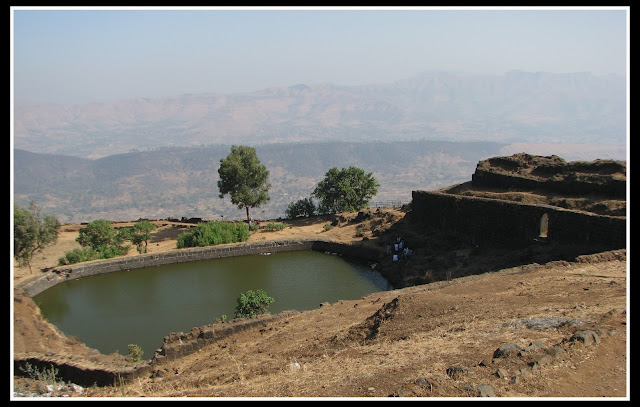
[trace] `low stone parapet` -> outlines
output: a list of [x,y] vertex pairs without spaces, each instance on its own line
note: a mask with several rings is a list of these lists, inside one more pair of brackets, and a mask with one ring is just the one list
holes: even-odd
[[238,318],[227,322],[223,322],[192,328],[190,332],[186,333],[181,332],[175,333],[171,333],[164,337],[164,341],[162,347],[154,352],[154,356],[151,361],[152,364],[157,364],[175,359],[195,352],[204,347],[227,337],[237,332],[260,326],[266,326],[266,323],[282,318],[300,313],[292,309],[291,311],[283,311],[275,315],[265,314],[249,318]]
[[154,253],[81,263],[57,267],[49,271],[39,278],[31,280],[17,287],[26,295],[32,297],[61,282],[100,274],[178,263],[208,260],[220,258],[243,256],[278,252],[311,250],[327,252],[335,252],[354,259],[377,261],[379,253],[374,249],[328,241],[300,239],[292,239],[290,240],[279,240],[230,244],[202,247],[178,249],[160,253]]

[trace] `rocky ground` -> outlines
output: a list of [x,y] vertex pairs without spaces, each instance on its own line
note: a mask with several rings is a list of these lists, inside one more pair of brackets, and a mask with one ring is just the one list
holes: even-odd
[[[470,249],[460,248],[441,258],[419,252],[409,263],[395,264],[384,258],[379,265],[401,276],[422,274],[423,280],[445,280],[373,294],[357,300],[318,305],[317,309],[288,316],[230,336],[195,353],[154,367],[154,373],[129,383],[57,392],[72,397],[384,397],[568,397],[572,398],[597,397],[620,399],[628,398],[627,267],[625,250],[582,256],[572,260],[537,261],[502,268],[508,253],[482,256]],[[417,245],[421,230],[414,230],[404,210],[384,210],[366,214],[298,219],[279,232],[255,231],[250,240],[261,240],[297,237],[331,239],[347,243],[373,245],[383,250],[386,241],[400,234]],[[60,332],[41,318],[32,301],[14,291],[13,312],[13,354],[44,353],[78,363],[127,366],[121,355],[102,355]],[[33,260],[33,275],[28,268],[13,266],[15,287],[57,263],[58,257],[75,247],[78,225],[64,225],[57,244],[47,248]],[[150,248],[152,252],[175,249],[175,240],[187,225],[165,224],[155,232]],[[13,387],[27,394],[35,389],[45,394],[45,384],[28,377],[14,377]],[[436,261],[455,270],[435,278],[430,262]],[[488,272],[476,274],[478,264],[485,264]],[[333,227],[325,231],[325,225],[333,223]]]

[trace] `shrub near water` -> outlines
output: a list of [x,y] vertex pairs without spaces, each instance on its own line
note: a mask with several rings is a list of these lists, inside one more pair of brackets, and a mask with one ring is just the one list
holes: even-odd
[[246,241],[250,234],[248,225],[244,223],[230,222],[214,222],[199,223],[194,230],[190,232],[186,232],[179,236],[177,240],[177,248],[196,247],[201,247],[220,244],[240,242]]
[[265,226],[265,230],[268,231],[279,231],[283,230],[286,226],[289,226],[285,223],[278,223],[270,222]]
[[76,248],[71,251],[67,251],[64,256],[58,259],[58,265],[60,266],[78,263],[81,262],[89,261],[98,259],[100,254],[92,249],[90,248]]
[[261,288],[255,291],[251,290],[241,294],[239,298],[237,298],[237,304],[235,312],[235,317],[237,318],[254,316],[268,313],[269,305],[276,301],[273,298],[267,295]]

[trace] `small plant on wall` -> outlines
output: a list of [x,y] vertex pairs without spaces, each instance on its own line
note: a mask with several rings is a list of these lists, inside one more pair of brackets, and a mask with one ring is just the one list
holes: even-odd
[[141,361],[142,356],[144,352],[140,346],[133,344],[129,344],[128,347],[128,360],[135,363]]

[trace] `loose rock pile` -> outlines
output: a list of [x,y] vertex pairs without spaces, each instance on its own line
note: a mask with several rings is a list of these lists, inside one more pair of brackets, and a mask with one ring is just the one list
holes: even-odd
[[[407,397],[437,395],[438,387],[451,386],[457,387],[461,393],[469,397],[500,397],[500,387],[516,385],[532,374],[555,363],[560,363],[568,357],[570,352],[577,346],[595,346],[600,344],[603,336],[615,334],[615,330],[599,329],[585,329],[576,331],[569,337],[552,346],[547,346],[540,341],[530,342],[528,346],[522,347],[514,343],[505,343],[494,350],[491,358],[484,359],[471,367],[458,365],[447,367],[443,375],[434,375],[430,377],[420,377],[413,382],[405,385],[401,390],[389,396],[398,397]],[[505,382],[470,384],[475,378],[486,375],[485,369],[489,369],[494,373],[490,375]]]

